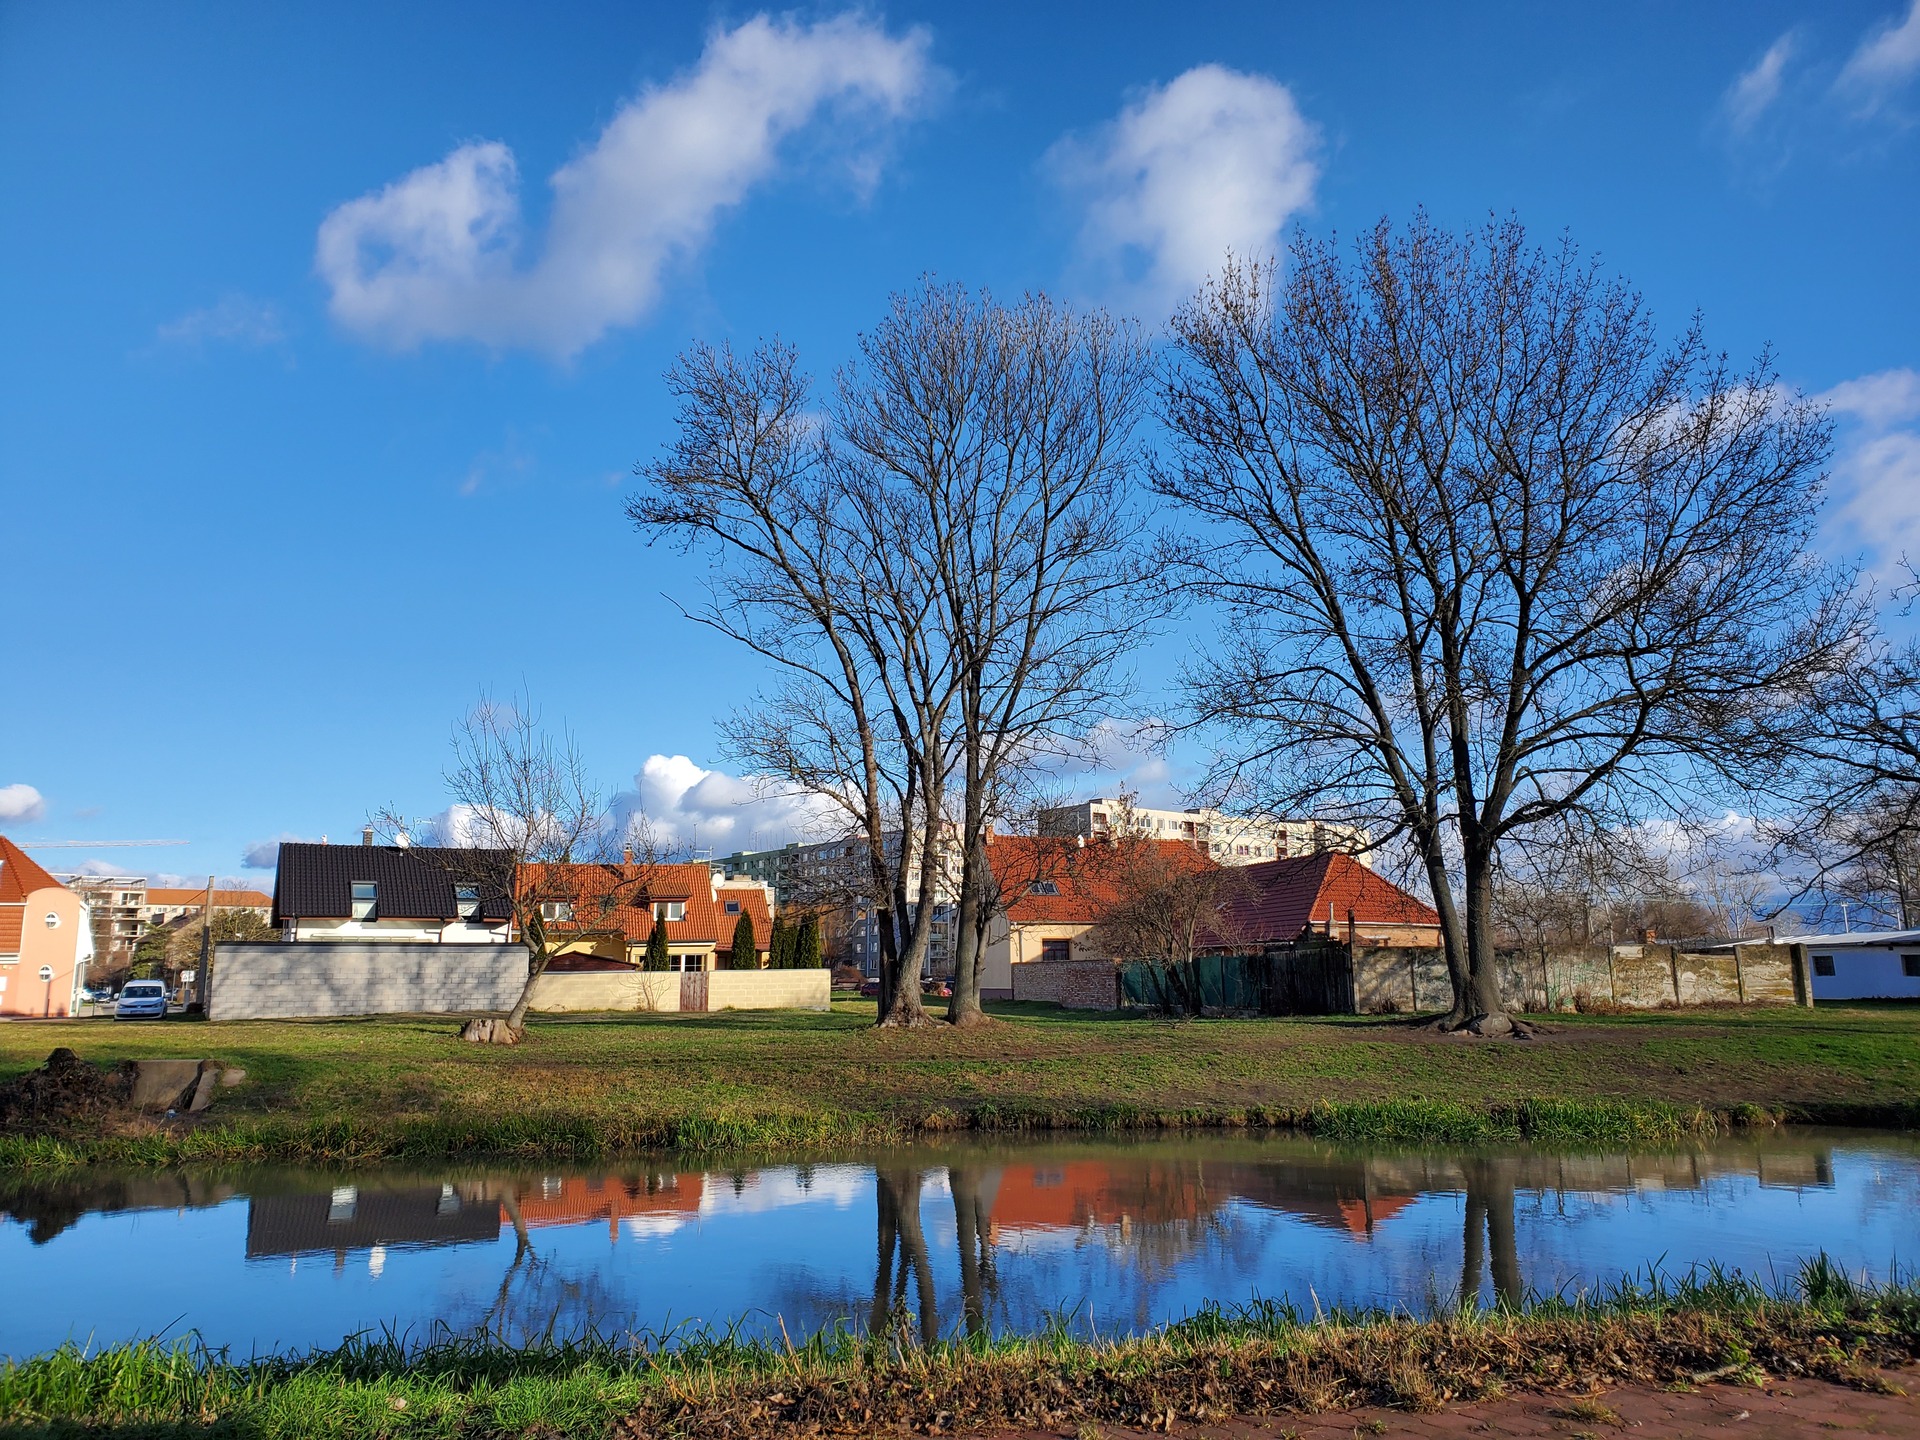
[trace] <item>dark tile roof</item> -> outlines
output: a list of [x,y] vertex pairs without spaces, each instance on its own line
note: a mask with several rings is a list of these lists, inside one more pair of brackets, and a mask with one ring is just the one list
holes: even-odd
[[280,845],[273,903],[273,919],[350,918],[352,911],[351,885],[368,880],[377,884],[375,919],[426,919],[450,922],[457,917],[455,885],[477,884],[481,891],[481,918],[496,922],[512,918],[508,887],[514,858],[505,850],[284,842]]

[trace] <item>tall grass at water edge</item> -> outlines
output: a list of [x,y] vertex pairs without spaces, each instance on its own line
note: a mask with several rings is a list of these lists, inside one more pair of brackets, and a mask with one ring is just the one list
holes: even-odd
[[916,1345],[909,1324],[879,1335],[833,1327],[797,1341],[749,1338],[740,1326],[622,1337],[540,1338],[514,1346],[493,1335],[357,1335],[335,1349],[241,1360],[193,1341],[153,1340],[91,1352],[72,1346],[0,1368],[0,1436],[219,1434],[238,1437],[453,1437],[772,1434],[897,1427],[942,1431],[973,1425],[1149,1424],[1382,1402],[1422,1410],[1511,1390],[1644,1381],[1681,1383],[1770,1372],[1884,1387],[1881,1368],[1920,1359],[1920,1284],[1899,1276],[1878,1284],[1857,1280],[1820,1255],[1781,1285],[1707,1269],[1672,1278],[1656,1271],[1583,1296],[1533,1295],[1518,1305],[1458,1306],[1428,1319],[1374,1310],[1307,1314],[1286,1301],[1208,1308],[1148,1334],[1099,1340],[1063,1319],[1036,1336],[951,1336]]

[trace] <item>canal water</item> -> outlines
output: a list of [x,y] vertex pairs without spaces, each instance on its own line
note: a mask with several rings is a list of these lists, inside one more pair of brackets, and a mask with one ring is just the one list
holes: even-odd
[[1567,1156],[1524,1150],[1369,1154],[1285,1137],[922,1147],[833,1162],[740,1166],[644,1164],[589,1170],[195,1171],[0,1177],[0,1351],[17,1359],[59,1345],[191,1334],[240,1354],[333,1345],[354,1332],[489,1331],[514,1340],[545,1333],[664,1334],[685,1326],[740,1324],[749,1334],[798,1337],[840,1322],[861,1328],[909,1317],[919,1332],[1032,1331],[1053,1323],[1104,1336],[1140,1331],[1216,1304],[1285,1299],[1299,1307],[1395,1307],[1421,1314],[1473,1296],[1571,1293],[1708,1264],[1778,1283],[1822,1250],[1851,1272],[1884,1279],[1920,1254],[1920,1142],[1898,1134],[1802,1132],[1673,1152]]

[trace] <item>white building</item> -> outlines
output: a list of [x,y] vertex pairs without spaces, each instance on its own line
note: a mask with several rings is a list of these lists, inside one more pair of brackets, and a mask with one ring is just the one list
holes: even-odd
[[[1305,820],[1270,820],[1231,815],[1212,808],[1169,810],[1141,806],[1119,798],[1103,797],[1040,812],[1042,834],[1104,836],[1127,831],[1152,839],[1185,841],[1223,865],[1241,865],[1335,851],[1358,852],[1367,842],[1366,832],[1356,827]],[[1355,858],[1370,866],[1371,856],[1359,853]]]
[[1862,999],[1920,999],[1920,930],[1795,936],[1787,940],[1803,958],[1815,1003]]

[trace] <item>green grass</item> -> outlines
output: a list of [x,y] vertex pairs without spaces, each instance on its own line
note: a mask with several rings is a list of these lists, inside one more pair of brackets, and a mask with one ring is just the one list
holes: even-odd
[[1208,1310],[1146,1335],[1104,1341],[1078,1338],[1059,1328],[1037,1336],[947,1338],[922,1347],[907,1328],[865,1337],[841,1329],[786,1343],[756,1343],[731,1332],[506,1346],[484,1337],[360,1338],[334,1350],[241,1361],[188,1344],[141,1343],[89,1354],[72,1347],[0,1368],[0,1437],[98,1436],[375,1437],[741,1436],[1028,1426],[1059,1430],[1108,1424],[1153,1428],[1293,1410],[1326,1411],[1373,1403],[1423,1411],[1509,1392],[1628,1383],[1690,1383],[1703,1376],[1807,1375],[1865,1387],[1885,1387],[1880,1369],[1920,1358],[1920,1288],[1858,1285],[1822,1257],[1779,1291],[1717,1273],[1625,1284],[1594,1297],[1535,1297],[1513,1308],[1473,1309],[1425,1321],[1372,1312],[1310,1319],[1282,1304]]
[[1526,1139],[1558,1145],[1660,1143],[1748,1122],[1914,1125],[1920,1110],[1920,1006],[1677,1012],[1618,1017],[1551,1016],[1535,1042],[1479,1042],[1441,1036],[1401,1021],[1358,1018],[1170,1021],[1012,1005],[994,1007],[998,1023],[971,1030],[875,1031],[870,1002],[839,1001],[831,1012],[536,1018],[519,1048],[462,1045],[445,1019],[130,1025],[103,1020],[0,1025],[0,1080],[34,1067],[58,1044],[100,1063],[147,1056],[213,1056],[249,1072],[198,1124],[93,1126],[67,1133],[0,1135],[0,1165],[167,1164],[188,1161],[322,1161],[512,1157],[589,1160],[645,1150],[712,1151],[882,1144],[944,1131],[1131,1130],[1187,1126],[1293,1126],[1336,1139],[1401,1143]]

